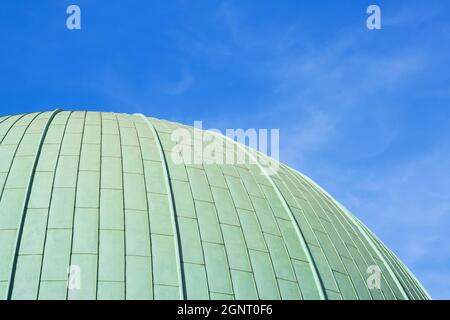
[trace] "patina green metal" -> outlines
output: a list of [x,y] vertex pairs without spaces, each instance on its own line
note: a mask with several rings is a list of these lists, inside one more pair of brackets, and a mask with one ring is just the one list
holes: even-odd
[[[281,164],[276,174],[267,175],[260,164],[176,164],[171,156],[173,145],[170,134],[178,128],[194,129],[183,125],[140,115],[55,110],[57,111],[0,117],[0,295],[5,299],[430,299],[429,295],[408,269],[368,228],[310,179],[293,169]],[[368,284],[368,271],[374,265],[381,271],[381,286],[374,288]],[[246,148],[233,143],[228,144],[248,152]],[[75,275],[77,286],[69,285]]]

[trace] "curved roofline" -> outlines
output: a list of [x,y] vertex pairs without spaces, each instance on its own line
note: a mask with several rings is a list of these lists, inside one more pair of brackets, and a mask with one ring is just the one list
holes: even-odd
[[[292,168],[308,181],[309,183],[317,189],[322,192],[334,202],[349,218],[357,228],[361,234],[370,245],[372,249],[376,252],[378,256],[384,264],[400,291],[405,300],[410,300],[403,286],[383,255],[373,241],[369,236],[361,225],[361,221],[355,216],[338,201],[312,179],[299,171]],[[412,277],[418,284],[428,298],[431,299],[431,297],[420,282],[417,279],[414,275]],[[273,161],[277,162],[281,166],[285,165],[277,160],[267,155],[263,154],[256,149],[255,152],[264,156],[269,157]],[[230,140],[241,148],[245,148],[235,141],[225,136],[225,138]],[[407,267],[406,269],[408,274],[411,275],[412,273]],[[377,240],[384,244],[377,236],[376,238]],[[262,168],[256,160],[255,160],[258,164],[258,166]],[[273,183],[272,179],[269,180]],[[279,192],[278,187],[276,190]],[[403,261],[401,265],[404,265]]]
[[[218,137],[222,144],[230,142],[234,152],[242,151],[253,166],[241,166],[233,161],[234,166],[208,168],[200,166],[191,169],[187,163],[183,175],[171,167],[171,132],[178,127],[192,127],[136,114],[100,112],[82,123],[80,115],[66,117],[66,112],[56,110],[0,117],[0,142],[4,142],[0,176],[1,219],[2,241],[10,248],[1,263],[5,272],[0,280],[1,296],[10,299],[25,297],[64,297],[68,299],[83,297],[99,298],[112,296],[128,299],[138,298],[139,293],[151,299],[166,297],[182,300],[200,296],[211,299],[221,295],[259,297],[259,292],[280,298],[328,299],[339,298],[432,299],[412,272],[370,229],[318,184],[302,173],[259,151],[218,132],[203,130]],[[88,273],[94,276],[80,294],[71,295],[65,287],[66,267],[77,254],[96,255],[96,267],[89,263]],[[123,197],[113,224],[100,225],[100,216],[109,210],[101,191],[109,188],[121,191]],[[213,203],[211,208],[221,208],[226,211],[212,213],[213,217],[200,214],[192,229],[186,229],[181,218],[186,207],[196,216],[196,200]],[[382,293],[367,291],[365,268],[372,264],[379,264],[384,272]],[[64,238],[53,237],[48,251],[45,240],[51,230],[48,222],[50,212],[65,212],[72,219],[54,225],[64,230]],[[165,238],[163,248],[151,239],[161,231],[150,227],[151,216],[160,212],[149,204],[162,202],[164,221],[156,218],[154,226],[163,225]],[[236,225],[243,238],[238,245],[245,251],[233,251],[233,244],[223,237],[222,224]],[[99,247],[101,231],[111,226],[117,229],[118,246]],[[72,207],[99,214],[86,229],[75,222],[75,212]],[[54,192],[55,186],[69,188],[75,202],[63,207],[52,201],[54,195],[61,201],[66,201],[68,195]],[[221,244],[206,259],[202,241]],[[42,229],[34,231],[33,209],[46,214],[37,218]],[[194,262],[199,267],[191,270],[188,265],[191,243],[195,251]],[[114,167],[103,166],[103,151],[114,159]],[[213,190],[216,186],[225,190],[228,197],[216,199]],[[131,268],[145,266],[145,275],[140,272],[127,275],[127,263]],[[93,241],[74,251],[74,240],[83,241],[88,238]],[[57,163],[65,156],[74,160],[70,168]],[[234,278],[233,271],[249,272],[248,278]],[[228,250],[244,260],[230,263]],[[144,235],[146,250],[134,249]],[[77,182],[82,172],[92,172],[81,184]],[[245,224],[238,221],[248,210],[251,215]],[[62,121],[68,125],[70,117],[73,128],[66,134]],[[147,224],[149,229],[134,229],[134,223]],[[177,180],[182,180],[186,190],[177,188]],[[134,212],[148,214],[134,218],[128,214]],[[155,178],[155,184],[147,185],[146,178]],[[309,296],[303,294],[300,282],[306,283],[305,289]],[[244,283],[252,292],[239,291]],[[41,256],[31,260],[21,258],[28,255]],[[184,206],[185,196],[194,203]],[[103,173],[114,181],[102,181]],[[134,254],[144,259],[126,259]],[[111,259],[103,259],[111,252],[115,252]],[[190,234],[201,243],[191,242]],[[222,261],[213,257],[219,251]],[[210,235],[212,224],[218,229]],[[160,195],[148,198],[148,192]],[[264,253],[252,256],[253,250]],[[164,263],[167,252],[171,253],[168,260]],[[99,276],[100,261],[102,267],[101,280]],[[83,262],[93,262],[94,256]],[[55,259],[64,256],[59,264]],[[89,139],[83,138],[85,129]],[[270,171],[278,164],[278,171]],[[264,199],[255,204],[255,198]],[[109,238],[101,239],[107,245]],[[226,181],[217,181],[222,176]],[[118,221],[123,216],[123,225]],[[132,240],[127,248],[127,239]],[[222,221],[223,214],[229,215]],[[130,223],[125,221],[126,213]],[[144,286],[143,277],[148,280]]]
[[362,235],[370,245],[372,249],[376,252],[378,256],[384,264],[392,278],[402,294],[405,300],[409,300],[409,298],[405,291],[403,285],[399,282],[397,277],[384,257],[365,231],[360,225],[359,220],[339,202],[333,198],[330,194],[321,187],[310,178],[303,174],[297,171],[303,177],[313,186],[322,192],[334,201],[337,205],[350,219],[357,228]]

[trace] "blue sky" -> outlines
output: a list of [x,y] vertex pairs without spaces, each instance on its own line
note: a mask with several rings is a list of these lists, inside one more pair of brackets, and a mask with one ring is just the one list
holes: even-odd
[[[450,298],[450,25],[448,1],[307,1],[217,1],[209,0],[147,1],[121,1],[55,0],[39,1],[3,1],[0,12],[0,114],[13,114],[53,108],[100,110],[132,113],[136,112],[193,125],[193,120],[203,120],[205,128],[280,128],[281,160],[314,179],[361,219],[411,268],[434,298]],[[81,7],[82,31],[69,31],[66,27],[66,7],[73,3]],[[366,8],[371,4],[379,4],[382,14],[382,30],[370,31],[366,28]]]

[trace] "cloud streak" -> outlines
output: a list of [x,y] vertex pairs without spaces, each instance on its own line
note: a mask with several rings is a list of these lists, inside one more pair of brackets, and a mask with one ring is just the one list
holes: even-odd
[[165,93],[171,95],[181,95],[187,92],[192,86],[194,84],[194,80],[190,72],[184,71],[181,76],[181,77],[178,81],[168,85],[167,86],[166,90],[165,88]]

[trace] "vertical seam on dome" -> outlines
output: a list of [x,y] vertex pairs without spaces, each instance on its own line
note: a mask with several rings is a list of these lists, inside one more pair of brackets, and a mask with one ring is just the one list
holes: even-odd
[[[6,137],[10,131],[14,126],[14,125],[27,115],[28,114],[21,114],[23,115],[19,115],[18,118],[13,121],[13,122],[6,131],[3,137],[0,141],[0,145],[1,145]],[[13,116],[9,117],[12,118],[12,117]],[[1,197],[1,193],[0,195]]]
[[0,124],[1,124],[9,119],[11,116],[5,116],[4,118],[0,120]]
[[[336,206],[333,199],[328,195],[324,193],[320,194],[321,189],[315,188],[311,185],[317,194],[331,201],[330,202],[331,206],[340,213],[340,217],[344,220],[342,220],[336,217],[338,223],[342,226],[344,230],[347,234],[363,260],[367,265],[370,265],[369,262],[364,255],[362,249],[364,248],[372,259],[374,261],[373,257],[371,252],[365,243],[361,240],[362,247],[359,247],[358,245],[352,238],[344,223],[348,224],[352,229],[354,229],[347,216],[340,208]],[[299,182],[301,178],[305,177],[297,171],[291,168],[284,166]],[[391,288],[391,284],[387,281],[387,285],[389,289],[395,297],[393,289]],[[386,294],[382,291],[383,296],[387,299]],[[370,290],[368,290],[371,297],[373,298],[373,296],[370,292]],[[329,208],[331,209],[330,204],[326,203]],[[355,259],[353,254],[350,253],[353,259]],[[297,173],[298,177],[294,175]],[[363,276],[364,282],[366,280]],[[364,275],[360,272],[361,276]]]
[[357,221],[359,224],[367,233],[369,237],[374,243],[377,247],[386,257],[388,262],[393,270],[398,276],[402,281],[402,285],[410,298],[415,300],[421,297],[421,295],[417,288],[411,280],[411,279],[407,277],[404,271],[397,262],[395,256],[392,251],[388,250],[381,242],[379,239],[375,238],[373,234],[358,220]]
[[100,124],[99,159],[100,163],[99,178],[99,188],[98,201],[97,234],[97,243],[96,250],[97,248],[96,259],[97,257],[96,263],[96,267],[95,276],[96,274],[95,283],[95,299],[98,300],[99,283],[100,249],[100,243],[101,221],[101,207],[102,185],[102,176],[103,154],[103,135],[104,131],[103,124],[103,112],[99,112]]
[[[412,277],[413,283],[417,285],[421,291],[419,290],[420,294],[421,292],[422,297],[427,299],[432,300],[432,297],[414,274],[407,266],[404,262],[403,262],[394,254],[395,257],[397,262],[407,275],[409,275],[411,279]],[[372,235],[376,238],[374,239],[377,239],[376,235]]]
[[62,145],[70,117],[73,113],[73,111],[70,111],[69,114],[65,120],[64,129],[60,138],[58,152],[56,155],[56,161],[54,167],[53,173],[52,184],[50,195],[49,202],[47,210],[47,214],[45,226],[44,241],[43,239],[42,250],[40,254],[41,257],[39,274],[38,281],[38,285],[36,294],[37,294],[36,298],[39,299],[39,296],[41,288],[41,283],[43,263],[45,252],[46,243],[47,243],[48,228],[50,217],[50,213],[51,205],[53,198],[53,193],[55,188],[54,185],[56,177],[56,174],[60,158],[62,147]]
[[[142,146],[141,139],[139,132],[136,126],[136,122],[133,120],[134,129],[135,129],[137,137],[140,153],[143,173],[144,183],[145,195],[147,210],[147,215],[146,213],[148,224],[148,228],[150,244],[149,248],[151,260],[152,263],[153,259],[153,254],[151,244],[152,243],[151,238],[150,216],[149,211],[150,213],[150,206],[148,198],[148,194],[147,181],[145,167],[145,163]],[[155,294],[154,293],[154,286],[153,288],[154,281],[154,277],[153,268],[151,271],[151,281],[152,297],[154,298]]]
[[96,257],[97,261],[95,273],[95,299],[98,300],[98,276],[100,268],[100,220],[101,216],[100,215],[102,203],[102,180],[103,158],[103,130],[104,132],[103,125],[103,112],[99,112],[100,122],[100,142],[99,151],[100,165],[98,189],[98,200],[97,233],[97,252]]
[[313,274],[314,280],[321,299],[325,301],[325,290],[314,261],[308,247],[307,247],[305,239],[302,232],[299,227],[292,212],[287,204],[286,200],[270,176],[265,169],[259,162],[251,152],[250,152],[243,146],[226,136],[220,135],[212,130],[212,133],[233,143],[239,148],[245,152],[257,165],[263,174],[267,179],[271,185],[274,189],[284,208],[288,214],[292,222],[297,235],[304,251],[307,257],[311,264],[311,270]]
[[[245,245],[245,250],[247,253],[249,263],[253,280],[254,282],[255,289],[258,299],[261,299],[260,294],[258,289],[257,280],[256,282],[254,267],[253,268],[254,263],[251,258],[250,253],[250,248],[248,247],[247,240],[245,237],[244,230],[241,222],[241,218],[237,209],[235,201],[232,196],[231,194],[231,190],[227,181],[224,173],[220,167],[220,169],[221,173],[224,178],[225,183],[227,187],[226,189],[230,194],[231,200],[236,211],[236,215],[242,235],[243,242]],[[232,276],[231,274],[232,268],[228,265],[229,274],[230,274],[231,281],[233,292],[234,297],[236,297],[236,293],[234,292],[234,288]],[[224,242],[225,251],[227,255],[227,252],[226,247]],[[228,259],[228,264],[229,264],[229,260]]]
[[[28,204],[30,197],[34,178],[37,167],[42,149],[43,143],[47,134],[50,125],[56,114],[62,111],[61,109],[55,109],[51,114],[44,127],[40,137],[30,174],[22,207],[21,214],[17,231],[15,243],[8,282],[6,293],[6,299],[9,300],[12,296],[13,286],[17,264],[18,256],[21,240],[25,218],[27,211]],[[37,119],[35,117],[33,120]]]
[[[30,125],[41,113],[41,112],[38,113],[32,113],[35,114],[35,115],[32,120],[28,123],[27,127],[23,133],[17,144],[15,149],[13,158],[11,160],[9,167],[8,172],[6,176],[5,182],[2,187],[1,185],[0,188],[0,200],[1,200],[6,187],[6,183],[10,175],[14,160],[17,154],[17,152],[24,137]],[[20,114],[13,122],[6,131],[4,135],[0,140],[0,145],[1,145],[13,127],[21,120],[26,116],[31,114]],[[8,300],[9,293],[8,285],[9,287],[9,280],[11,276],[11,272],[12,268],[10,270],[10,275],[8,278],[8,282],[7,289],[5,295],[5,299]],[[14,261],[14,255],[11,260]],[[17,236],[16,239],[17,241]]]
[[363,236],[385,265],[388,271],[405,299],[409,301],[409,298],[405,291],[404,287],[399,281],[397,277],[387,262],[385,258],[378,249],[363,228],[358,224],[359,220],[355,217],[336,200],[331,197],[328,192],[327,192],[308,177],[300,173],[300,175],[306,179],[312,186],[323,192],[329,197],[334,200],[338,207],[354,224]]
[[420,289],[419,292],[423,299],[433,300],[431,296],[422,284],[415,275],[407,266],[407,265],[398,258],[396,256],[397,260],[397,261],[400,265],[400,266],[412,280],[415,285]]
[[[304,179],[313,188],[317,191],[321,191],[331,202],[336,209],[340,212],[342,217],[347,224],[356,232],[361,232],[359,229],[355,230],[357,227],[353,220],[351,220],[349,216],[346,212],[348,212],[342,206],[338,206],[339,203],[335,200],[322,188],[309,178],[296,170],[288,167],[284,165],[281,165],[285,168],[299,175],[296,179],[300,181],[300,178]],[[365,249],[369,254],[372,258],[372,254],[369,250],[366,244],[363,241],[362,244]],[[394,281],[393,285],[396,285],[402,295],[401,288],[399,288],[395,281],[396,278],[391,274],[390,274],[393,281]],[[389,289],[395,294],[388,281],[387,283]],[[360,251],[361,256],[366,263],[368,262]],[[370,243],[364,235],[363,237],[366,241],[366,243],[370,245]],[[375,254],[378,252],[371,246],[371,247]],[[352,242],[356,245],[354,241],[352,238]],[[342,221],[339,222],[344,226]],[[357,250],[361,251],[358,247]],[[347,233],[349,232],[345,229]]]
[[357,220],[372,239],[376,242],[379,247],[385,251],[392,261],[393,265],[394,265],[399,269],[399,273],[402,273],[406,278],[418,295],[418,296],[422,298],[426,298],[431,300],[431,296],[429,294],[415,276],[409,269],[395,254],[395,253],[388,249],[381,240],[358,220]]
[[[330,241],[338,257],[338,258],[347,274],[350,283],[354,291],[355,295],[359,298],[359,295],[356,289],[356,287],[344,262],[343,261],[338,249],[332,239],[331,235],[327,231],[318,213],[313,207],[311,202],[307,199],[306,199],[311,209],[320,225],[324,230]],[[323,252],[328,265],[331,271],[333,277],[342,297],[344,298],[344,293],[337,280],[335,276],[333,271],[338,271],[333,269],[329,261],[329,257]],[[325,212],[324,208],[322,206],[316,197],[310,192],[307,189],[306,191],[317,204],[322,211]],[[287,179],[293,183],[296,181],[292,180],[297,177],[292,177],[292,173],[287,170],[286,171],[285,175]],[[314,236],[317,240],[320,245],[320,242],[316,234],[313,229]],[[345,245],[340,235],[338,234],[339,240]],[[298,200],[294,198],[295,203],[299,206]],[[282,181],[285,185],[287,187],[286,182]],[[299,190],[303,196],[303,191]],[[305,218],[308,219],[305,214]]]
[[[366,259],[357,245],[340,219],[336,217],[338,224],[340,224],[344,231],[352,242],[362,259],[369,266],[369,263]],[[301,182],[295,171],[288,167],[284,167],[289,173],[292,178],[299,182]],[[330,221],[332,226],[335,230],[339,237],[346,247],[347,247],[344,239],[342,238],[334,224]],[[317,194],[316,201],[325,198],[318,191],[313,188],[311,189]],[[348,252],[352,260],[356,266],[356,261],[354,255],[347,249]],[[367,280],[365,279],[361,271],[357,266],[358,273],[363,281]],[[324,202],[327,207],[333,212],[331,206],[326,202]],[[368,289],[367,292],[371,297],[373,301],[375,299]],[[370,252],[363,243],[363,246],[366,250],[369,255],[371,256]],[[387,299],[385,294],[382,290],[382,294],[385,299]],[[312,192],[308,191],[313,197],[314,197]],[[388,287],[392,292],[392,290],[388,283]],[[344,265],[344,269],[348,270]],[[352,283],[354,282],[350,279]],[[358,291],[357,294],[359,296]],[[350,272],[349,275],[350,277]],[[356,291],[356,286],[355,289]]]
[[399,276],[406,287],[407,288],[407,292],[414,300],[423,299],[423,295],[422,293],[412,279],[405,270],[405,268],[399,262],[396,256],[391,250],[387,249],[385,245],[381,243],[381,241],[373,236],[365,227],[364,229],[377,246],[386,256],[393,269]]
[[178,274],[180,283],[180,287],[179,292],[182,300],[186,299],[186,289],[184,273],[183,267],[181,261],[181,256],[182,256],[180,239],[179,232],[179,226],[177,220],[176,211],[172,186],[170,179],[170,175],[165,154],[163,150],[160,138],[155,128],[151,122],[142,114],[135,114],[142,118],[150,129],[155,139],[160,157],[164,175],[169,201],[169,205],[171,213],[172,226],[174,231],[176,258],[178,267]]
[[[253,210],[254,215],[258,226],[259,231],[260,231],[264,241],[264,245],[266,246],[268,256],[270,261],[272,273],[276,283],[277,289],[278,295],[279,293],[280,300],[282,300],[282,294],[278,280],[277,274],[274,267],[273,258],[270,252],[270,249],[268,245],[266,240],[265,233],[262,228],[260,221],[260,218],[252,201],[249,194],[250,204]],[[248,190],[243,181],[242,177],[238,171],[239,178],[242,182],[242,186],[247,193],[249,193],[249,190]],[[247,250],[249,254],[250,263],[252,263],[250,254],[250,250],[254,250],[255,252],[255,249],[247,248]],[[293,267],[292,262],[291,258],[290,260],[289,258],[291,266]],[[276,224],[278,228],[278,223],[275,217]],[[255,279],[255,284],[257,288],[257,286],[256,277]],[[293,268],[293,272],[295,275],[295,269]],[[301,290],[297,283],[300,292],[302,291]],[[239,216],[239,211],[238,214],[238,219],[240,219]]]
[[[206,180],[208,183],[209,189],[211,193],[211,195],[213,199],[213,204],[217,218],[219,230],[224,243],[223,242],[225,254],[227,261],[228,266],[227,266],[231,281],[231,287],[233,294],[234,299],[236,299],[236,294],[234,290],[234,286],[231,271],[233,270],[230,268],[229,257],[229,253],[226,246],[225,241],[225,239],[223,233],[223,224],[221,223],[216,204],[214,200],[214,196],[212,190],[212,186],[206,173],[203,166],[203,170],[205,171]],[[253,272],[253,268],[252,271],[252,277],[254,281],[255,285],[255,289],[257,290],[256,286],[256,282],[254,278]],[[242,233],[242,228],[239,221],[239,227]],[[205,262],[205,271],[207,277],[206,264],[206,260]],[[209,290],[209,283],[208,286],[208,291],[209,297],[211,294]],[[227,183],[224,176],[225,182],[226,185]],[[252,268],[251,264],[251,260],[250,263],[250,267]],[[221,171],[222,176],[223,176],[223,172]],[[239,220],[239,215],[238,218]],[[245,243],[245,238],[244,241]]]
[[[83,146],[83,142],[85,134],[87,111],[84,112],[84,113],[82,130],[80,144],[78,159],[77,170],[77,175],[75,184],[74,197],[74,204],[72,216],[71,229],[70,245],[69,260],[68,269],[68,273],[71,267],[73,254],[73,248],[75,228],[75,220],[77,209],[77,193],[79,185],[80,175],[80,169],[82,157]],[[66,289],[66,300],[70,299],[69,298],[69,284]],[[69,273],[67,280],[70,281],[70,276]]]
[[[188,178],[189,191],[193,201],[193,204],[195,212],[196,218],[191,219],[196,221],[196,228],[198,231],[199,238],[202,256],[203,262],[203,266],[205,273],[206,282],[206,286],[208,291],[208,298],[211,299],[210,281],[209,279],[207,270],[206,265],[205,250],[204,245],[206,241],[203,240],[198,218],[197,209],[196,199],[194,199],[191,182],[189,178],[189,174],[187,169],[185,165],[184,167]],[[227,263],[228,261],[228,257],[226,252],[225,245],[223,244],[226,257],[227,257]],[[230,273],[230,281],[231,279],[231,271]],[[233,295],[234,295],[234,291],[232,290],[233,291]],[[206,177],[206,172],[205,175]]]
[[[127,199],[125,197],[125,183],[124,160],[124,156],[123,144],[119,114],[115,113],[114,115],[117,122],[118,133],[120,146],[121,173],[122,187],[121,192],[122,190],[122,197],[123,201],[122,202],[123,224],[123,268],[124,266],[123,275],[123,288],[124,300],[126,300],[127,292],[126,284],[127,274],[127,250],[126,227],[126,203]],[[120,114],[121,117],[124,114]]]

